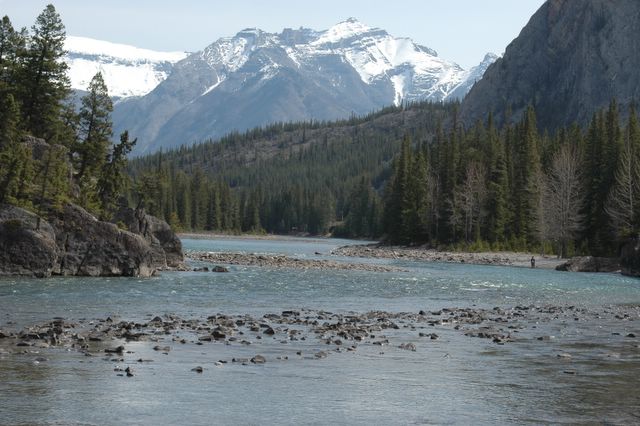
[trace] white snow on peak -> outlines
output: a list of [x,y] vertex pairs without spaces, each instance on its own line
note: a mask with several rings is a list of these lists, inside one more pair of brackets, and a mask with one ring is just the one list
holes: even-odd
[[162,52],[139,48],[133,46],[115,43],[83,37],[71,36],[66,36],[65,49],[70,53],[76,53],[88,55],[104,56],[132,61],[168,62],[173,63],[180,61],[186,57],[188,53],[182,52]]
[[158,84],[166,79],[173,64],[185,58],[188,54],[184,52],[160,52],[83,37],[66,36],[65,49],[67,53],[65,59],[69,67],[69,74],[72,89],[86,90],[90,81],[97,72],[102,72],[106,84],[111,96],[123,98],[135,96],[142,96],[153,90]]
[[360,22],[354,18],[350,18],[345,21],[341,22],[327,30],[320,33],[318,39],[311,43],[314,45],[320,45],[330,43],[336,43],[342,40],[351,38],[358,35],[370,32],[370,31],[374,29]]

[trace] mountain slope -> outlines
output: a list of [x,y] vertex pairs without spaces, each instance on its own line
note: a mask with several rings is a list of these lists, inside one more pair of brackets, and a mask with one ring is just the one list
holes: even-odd
[[393,37],[381,29],[368,27],[353,18],[324,31],[286,29],[280,34],[267,33],[257,29],[246,29],[231,37],[220,39],[203,50],[193,54],[175,65],[170,76],[146,96],[119,103],[114,112],[115,131],[127,129],[139,140],[135,154],[143,154],[211,138],[216,138],[235,130],[242,130],[279,121],[330,120],[348,117],[352,114],[365,114],[383,106],[421,100],[439,101],[463,96],[472,84],[486,68],[488,60],[472,71],[466,71],[456,64],[438,57],[435,51],[415,44],[410,39]]
[[510,105],[514,121],[519,119],[530,102],[535,108],[541,128],[554,129],[574,122],[586,124],[594,112],[606,106],[614,96],[624,106],[640,97],[640,2],[633,0],[591,0],[587,1],[549,0],[536,12],[517,38],[508,46],[503,57],[490,66],[482,79],[473,87],[461,106],[461,118],[469,125],[477,119],[484,119],[489,111],[493,111],[500,121]]
[[118,98],[125,98],[145,95],[151,91],[170,74],[173,64],[185,58],[188,53],[180,52],[159,52],[135,47],[82,37],[67,36],[65,43],[65,49],[67,53],[65,60],[69,67],[69,73],[72,89],[85,91],[91,79],[98,71],[102,72],[111,96]]

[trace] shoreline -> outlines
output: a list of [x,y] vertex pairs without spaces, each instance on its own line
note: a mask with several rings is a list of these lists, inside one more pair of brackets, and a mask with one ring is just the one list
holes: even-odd
[[359,263],[352,263],[336,261],[328,259],[306,259],[291,257],[283,255],[248,253],[189,251],[184,254],[189,260],[206,262],[210,262],[214,264],[279,268],[285,268],[307,270],[342,270],[380,272],[404,272],[404,269],[393,266]]
[[531,268],[531,258],[535,258],[535,268],[544,269],[555,269],[560,265],[565,264],[568,259],[560,259],[554,256],[542,256],[531,253],[503,252],[462,252],[442,251],[401,246],[381,246],[377,244],[343,246],[332,251],[332,255],[351,257],[393,259],[400,259],[435,262],[468,264],[522,267]]

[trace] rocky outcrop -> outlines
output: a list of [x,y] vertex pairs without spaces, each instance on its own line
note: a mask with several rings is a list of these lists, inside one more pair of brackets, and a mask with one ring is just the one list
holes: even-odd
[[145,213],[144,209],[134,209],[126,207],[121,209],[114,218],[114,223],[123,223],[130,232],[140,235],[149,243],[152,249],[152,253],[154,264],[163,267],[175,268],[183,266],[184,258],[181,241],[166,222],[155,217]]
[[[162,245],[158,241],[155,246],[144,235],[120,229],[112,223],[100,221],[79,206],[68,204],[60,211],[52,211],[47,220],[40,219],[32,213],[17,207],[4,205],[0,206],[0,275],[20,275],[46,277],[53,275],[104,276],[151,276],[156,270],[168,268],[167,258],[175,259],[181,256],[181,247],[167,243],[167,247],[172,247],[173,252],[168,256],[162,253]],[[148,216],[147,220],[163,231],[168,240],[169,233],[158,219]]]
[[58,248],[55,242],[55,234],[53,229],[46,221],[41,221],[39,229],[37,227],[38,220],[37,216],[23,209],[11,206],[0,206],[0,275],[25,275],[41,277],[50,276],[58,260]]
[[59,259],[52,273],[58,275],[107,276],[150,276],[156,268],[149,245],[141,236],[127,231],[122,231],[115,225],[111,223],[100,221],[80,207],[71,204],[65,206],[62,212],[52,218],[52,224],[55,230],[56,242],[59,249]]
[[581,272],[617,272],[621,269],[619,260],[615,258],[611,258],[588,256],[582,256],[580,257],[573,257],[566,262],[556,267],[556,270],[560,271]]
[[620,260],[621,270],[622,274],[632,276],[640,277],[640,239],[636,238],[632,238],[622,247]]
[[472,126],[477,119],[486,119],[489,112],[493,111],[496,120],[501,121],[510,109],[512,120],[519,120],[530,103],[535,108],[540,128],[552,129],[574,123],[587,124],[594,112],[606,107],[612,98],[616,98],[625,111],[628,104],[640,98],[640,49],[640,2],[633,0],[592,0],[586,1],[564,0],[547,0],[532,17],[520,34],[506,49],[504,56],[489,67],[481,80],[475,84],[461,105],[460,118],[467,126]]

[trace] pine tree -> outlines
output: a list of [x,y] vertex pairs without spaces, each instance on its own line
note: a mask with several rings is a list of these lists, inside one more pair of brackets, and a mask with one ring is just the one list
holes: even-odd
[[78,156],[78,169],[77,178],[80,182],[84,177],[93,178],[98,174],[106,158],[112,132],[111,114],[113,107],[108,91],[100,71],[92,79],[88,87],[88,92],[82,99],[82,104],[79,115],[79,124],[80,142],[76,149]]
[[49,4],[37,18],[28,41],[20,77],[21,83],[20,99],[23,124],[33,135],[47,140],[51,138],[60,115],[61,102],[69,95],[69,80],[67,74],[67,66],[63,59],[64,53],[65,29],[60,17],[53,5]]
[[77,173],[75,177],[80,187],[80,203],[83,207],[93,210],[99,210],[99,204],[97,182],[107,158],[112,134],[112,124],[110,115],[113,109],[112,103],[101,73],[99,71],[92,79],[88,88],[88,92],[82,99],[82,104],[79,115],[79,142],[75,148],[77,164]]
[[120,142],[112,147],[112,151],[107,160],[103,165],[97,184],[98,197],[100,204],[100,215],[103,220],[110,220],[115,211],[118,200],[126,188],[128,180],[128,176],[125,171],[127,164],[127,156],[131,151],[138,139],[129,140],[129,135],[127,130],[120,135]]

